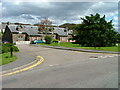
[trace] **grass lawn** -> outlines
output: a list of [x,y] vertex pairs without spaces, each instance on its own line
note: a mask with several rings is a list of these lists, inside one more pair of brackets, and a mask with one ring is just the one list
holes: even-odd
[[7,64],[16,60],[17,58],[16,54],[15,56],[14,54],[13,57],[10,57],[10,53],[2,53],[4,54],[0,54],[0,65],[2,65]]
[[[118,51],[118,46],[108,47],[100,47],[100,50],[97,46],[97,48],[91,47],[82,47],[78,45],[80,44],[73,44],[70,42],[61,42],[59,46],[58,43],[53,43],[49,44],[41,43],[38,45],[42,45],[53,46],[64,47],[77,48],[83,49],[96,50],[109,51]],[[119,49],[119,51],[120,51],[120,50]]]

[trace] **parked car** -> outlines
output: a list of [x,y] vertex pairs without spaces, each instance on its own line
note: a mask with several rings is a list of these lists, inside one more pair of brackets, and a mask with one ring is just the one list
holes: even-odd
[[34,43],[45,43],[43,41],[39,40],[34,40]]

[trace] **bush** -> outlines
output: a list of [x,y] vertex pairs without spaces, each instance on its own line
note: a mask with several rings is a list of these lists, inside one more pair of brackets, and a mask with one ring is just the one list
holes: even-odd
[[30,44],[35,44],[34,41],[31,41]]
[[58,42],[59,40],[58,39],[54,39],[53,42]]
[[46,44],[50,44],[52,40],[52,37],[48,36],[45,37],[45,42]]
[[14,52],[18,52],[19,50],[16,46],[12,46]]
[[15,46],[13,45],[15,44],[7,43],[6,44],[2,44],[2,53],[5,53],[10,52],[10,47],[14,48],[13,49],[13,52],[18,52],[20,50]]
[[73,38],[69,38],[68,40],[71,41],[69,40],[73,40]]

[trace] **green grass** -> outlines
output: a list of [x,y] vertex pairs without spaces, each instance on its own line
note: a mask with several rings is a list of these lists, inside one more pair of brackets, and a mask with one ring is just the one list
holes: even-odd
[[17,58],[16,54],[15,56],[14,54],[13,57],[10,57],[10,53],[2,53],[4,54],[0,54],[0,65],[2,65],[10,63],[16,60]]
[[[106,47],[102,47],[98,48],[97,46],[97,48],[91,47],[82,47],[78,44],[73,44],[70,42],[61,42],[59,46],[58,43],[52,43],[50,44],[40,43],[40,45],[55,46],[62,47],[77,48],[84,49],[92,50],[96,50],[109,51],[116,51],[117,52],[118,50],[118,46]],[[120,50],[119,49],[119,51],[120,51]]]

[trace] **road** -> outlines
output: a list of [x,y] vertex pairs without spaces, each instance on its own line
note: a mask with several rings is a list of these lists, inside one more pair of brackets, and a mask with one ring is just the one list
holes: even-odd
[[22,72],[8,76],[6,76],[2,77],[2,84],[3,88],[118,88],[118,55],[104,54],[88,53],[72,51],[62,50],[47,48],[41,47],[37,47],[26,45],[18,45],[19,49],[20,47],[20,52],[22,52],[30,55],[34,57],[38,56],[42,56],[45,60],[45,62],[36,67],[33,68],[27,71]]

